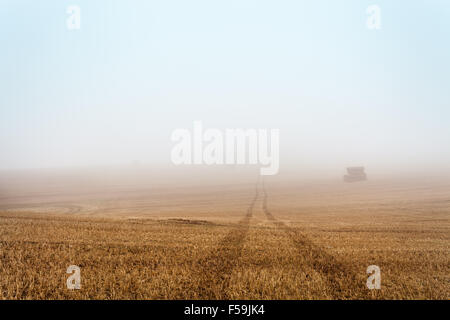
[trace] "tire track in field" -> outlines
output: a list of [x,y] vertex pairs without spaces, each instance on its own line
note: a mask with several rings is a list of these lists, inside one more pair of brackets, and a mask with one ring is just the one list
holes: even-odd
[[298,229],[288,226],[283,222],[276,219],[267,207],[267,200],[268,196],[263,180],[262,184],[263,196],[263,210],[267,219],[271,221],[278,227],[284,230],[289,236],[300,255],[307,257],[307,260],[314,270],[323,277],[327,284],[327,291],[334,299],[351,298],[363,298],[368,296],[368,291],[365,287],[365,283],[358,279],[357,274],[353,267],[340,261],[335,257],[323,248],[316,244]]
[[34,210],[38,213],[45,213],[49,208],[54,209],[56,208],[61,210],[63,214],[73,214],[78,213],[82,211],[83,207],[79,205],[62,203],[56,202],[46,202],[44,203],[31,204],[21,205],[15,205],[1,206],[0,210],[11,211],[21,211]]
[[196,281],[195,286],[198,290],[195,298],[202,299],[227,299],[226,289],[228,288],[231,275],[237,261],[242,254],[243,245],[249,229],[251,219],[253,215],[253,209],[259,196],[258,182],[255,187],[255,194],[247,210],[246,214],[238,223],[219,243],[208,255],[197,262],[196,270],[198,271],[195,277]]

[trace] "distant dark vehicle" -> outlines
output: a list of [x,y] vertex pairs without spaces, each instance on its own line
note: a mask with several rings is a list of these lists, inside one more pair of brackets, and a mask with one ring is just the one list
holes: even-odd
[[348,167],[347,170],[348,175],[344,175],[344,181],[347,182],[352,182],[363,181],[367,180],[367,178],[364,167]]

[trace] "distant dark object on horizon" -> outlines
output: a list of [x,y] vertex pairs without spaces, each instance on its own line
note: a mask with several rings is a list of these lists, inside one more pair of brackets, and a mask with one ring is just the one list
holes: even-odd
[[349,174],[344,175],[344,181],[347,182],[352,182],[363,181],[367,180],[367,177],[365,172],[364,171],[364,167],[348,167],[347,169],[347,173]]

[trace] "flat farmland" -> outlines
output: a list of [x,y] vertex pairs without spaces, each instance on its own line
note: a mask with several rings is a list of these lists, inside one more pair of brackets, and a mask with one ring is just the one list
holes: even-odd
[[[281,179],[276,177],[258,178],[256,174],[240,174],[238,182],[227,174],[218,179],[169,178],[153,182],[152,175],[139,174],[127,180],[115,177],[108,179],[76,174],[65,175],[49,173],[32,176],[27,174],[4,177],[0,192],[0,298],[5,299],[450,299],[450,180],[442,178],[376,178],[360,183],[345,183],[338,179],[306,180],[299,178]],[[66,285],[67,269],[72,264],[81,269],[81,290],[69,290]],[[379,266],[381,273],[381,290],[368,290],[366,268],[371,265]]]

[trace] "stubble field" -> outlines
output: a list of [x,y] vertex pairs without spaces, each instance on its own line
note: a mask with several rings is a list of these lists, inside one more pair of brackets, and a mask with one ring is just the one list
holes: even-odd
[[[46,179],[35,179],[24,186],[23,181],[1,189],[0,206],[0,298],[5,299],[450,299],[450,182],[445,179],[376,179],[361,183],[347,184],[337,180],[304,181],[250,178],[239,183],[183,185],[154,187],[107,181],[107,186],[77,181],[64,188],[60,186],[74,177],[59,177],[57,182]],[[378,265],[381,270],[381,290],[369,290],[366,286],[368,265]],[[81,268],[81,290],[69,290],[66,285],[67,269],[72,264]]]

